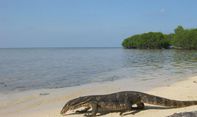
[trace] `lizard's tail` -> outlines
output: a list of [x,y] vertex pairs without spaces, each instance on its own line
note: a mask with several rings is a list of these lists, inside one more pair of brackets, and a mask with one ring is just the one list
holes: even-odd
[[140,95],[142,102],[150,104],[163,106],[172,107],[178,108],[179,107],[184,107],[193,105],[197,105],[197,101],[183,101],[173,100],[161,97],[148,94],[142,93]]

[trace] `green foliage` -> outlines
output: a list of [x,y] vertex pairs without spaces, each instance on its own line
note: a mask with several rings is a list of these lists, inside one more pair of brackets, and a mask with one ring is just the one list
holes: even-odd
[[183,49],[197,49],[197,29],[185,29],[181,28],[183,29],[177,31],[178,28],[179,30],[179,28],[178,26],[175,30],[175,36],[172,42],[172,43],[176,48]]
[[179,25],[180,26],[176,26],[178,27],[174,30],[175,34],[180,33],[185,30],[184,29],[183,27]]
[[125,48],[132,48],[149,49],[157,49],[168,48],[171,46],[178,49],[197,49],[197,28],[195,29],[185,29],[181,26],[177,26],[177,28],[173,31],[176,33],[164,34],[160,32],[151,32],[140,34],[135,35],[127,38],[122,42],[122,46]]
[[148,49],[155,49],[168,48],[169,46],[169,41],[170,40],[166,39],[166,36],[160,32],[148,32],[150,33],[145,33],[138,35],[136,35],[129,37],[123,41],[122,45],[124,46],[122,47],[129,48],[133,48]]

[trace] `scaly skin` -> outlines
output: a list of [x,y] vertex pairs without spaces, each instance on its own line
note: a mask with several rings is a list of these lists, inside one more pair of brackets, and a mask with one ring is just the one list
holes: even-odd
[[[61,115],[65,115],[67,111],[77,109],[81,107],[85,107],[85,109],[81,111],[75,111],[78,113],[84,113],[88,112],[89,109],[92,108],[91,114],[86,116],[96,116],[97,113],[115,112],[120,112],[120,114],[122,114],[127,111],[131,111],[133,109],[143,109],[144,107],[144,103],[169,107],[174,108],[187,107],[185,106],[197,105],[197,101],[181,101],[168,99],[161,97],[156,96],[144,93],[132,91],[122,91],[124,92],[119,92],[110,94],[102,95],[93,95],[76,98],[67,102],[61,111]],[[136,104],[138,106],[136,107],[131,107]]]

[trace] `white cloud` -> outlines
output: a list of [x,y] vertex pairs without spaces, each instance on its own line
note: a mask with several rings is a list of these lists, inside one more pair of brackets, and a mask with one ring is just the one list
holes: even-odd
[[165,13],[167,11],[163,8],[161,8],[160,11],[160,13]]

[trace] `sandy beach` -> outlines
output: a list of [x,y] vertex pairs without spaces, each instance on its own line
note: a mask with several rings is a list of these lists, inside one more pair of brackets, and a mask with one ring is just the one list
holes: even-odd
[[[151,89],[146,90],[144,87],[140,89],[140,85],[138,88],[134,88],[134,86],[129,86],[129,80],[122,80],[113,82],[101,83],[97,83],[80,86],[74,87],[65,88],[57,89],[47,89],[30,91],[26,91],[18,93],[0,94],[0,116],[3,117],[63,117],[59,113],[65,103],[70,99],[81,96],[85,95],[98,94],[104,94],[111,93],[119,91],[128,90],[133,90],[142,91],[147,93],[156,95],[172,99],[181,100],[197,100],[197,76],[191,77],[181,81]],[[146,109],[137,113],[133,115],[131,114],[126,116],[139,117],[151,117],[155,116],[160,117],[164,117],[172,114],[176,112],[184,112],[189,111],[196,110],[197,106],[193,106],[181,108],[171,109],[163,109],[156,106],[152,106],[148,105]],[[104,115],[104,117],[118,117],[120,113],[108,113],[110,114]],[[67,117],[78,117],[84,115],[70,115]]]

